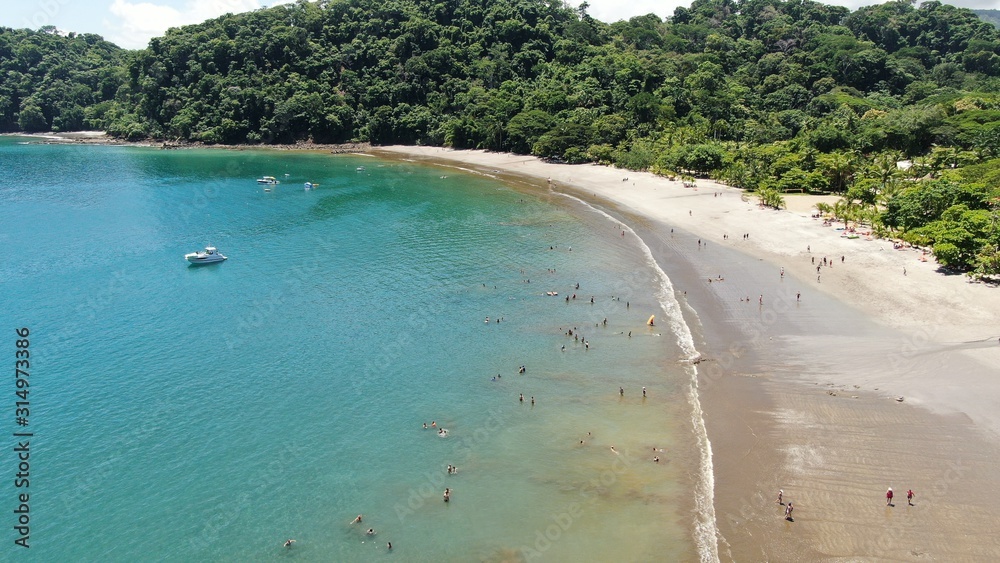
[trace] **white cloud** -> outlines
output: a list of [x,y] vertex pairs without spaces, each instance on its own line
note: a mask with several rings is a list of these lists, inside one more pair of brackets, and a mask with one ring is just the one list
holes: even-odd
[[[690,6],[690,1],[676,0],[661,1],[651,0],[634,0],[626,3],[619,0],[587,0],[589,5],[587,12],[591,17],[607,23],[611,23],[621,20],[627,20],[633,17],[653,13],[663,19],[672,15],[677,6]],[[577,6],[581,2],[575,2]]]
[[[109,9],[114,19],[106,19],[104,24],[110,31],[108,39],[121,47],[133,49],[144,48],[152,37],[163,35],[168,28],[197,23],[228,13],[238,13],[256,9],[262,6],[259,0],[186,0],[180,9],[163,3],[123,0],[114,0]],[[270,2],[274,4],[281,2]]]

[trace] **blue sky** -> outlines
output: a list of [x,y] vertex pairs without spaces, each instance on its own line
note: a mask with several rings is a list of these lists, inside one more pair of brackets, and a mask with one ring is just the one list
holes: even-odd
[[[241,12],[286,2],[290,0],[5,0],[0,15],[0,26],[37,29],[45,25],[54,25],[61,30],[82,33],[96,33],[125,48],[140,48],[145,46],[150,38],[164,33],[167,28],[199,22],[229,12]],[[690,6],[691,0],[589,0],[588,13],[599,20],[610,22],[650,13],[665,17],[671,15],[677,6]],[[1000,0],[954,0],[948,3],[969,8],[1000,9]],[[880,2],[869,0],[830,0],[826,3],[846,6],[852,9]],[[579,0],[570,0],[570,4],[579,5]]]

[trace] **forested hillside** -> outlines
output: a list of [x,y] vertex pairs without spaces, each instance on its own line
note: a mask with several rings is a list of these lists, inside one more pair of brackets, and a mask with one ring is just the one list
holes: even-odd
[[122,63],[125,51],[93,34],[58,36],[54,27],[47,27],[37,31],[0,28],[0,132],[19,131],[69,131],[83,129],[94,125],[90,122],[110,106],[124,77]]
[[[1000,233],[996,218],[1000,148],[1000,32],[971,11],[929,0],[918,6],[899,0],[854,11],[807,0],[697,0],[665,21],[651,14],[607,25],[556,0],[301,0],[293,4],[220,18],[170,31],[143,50],[121,54],[97,41],[72,75],[41,63],[20,45],[35,42],[43,59],[79,40],[3,29],[9,47],[0,51],[0,64],[40,78],[0,100],[8,129],[66,128],[67,111],[122,138],[234,143],[343,142],[416,143],[528,153],[575,163],[591,161],[666,174],[706,175],[758,192],[766,203],[780,207],[784,191],[834,191],[845,196],[833,213],[841,221],[864,221],[878,230],[899,230],[912,241],[932,245],[943,264],[987,274],[1000,273]],[[50,85],[60,80],[79,94],[72,103],[56,97]]]

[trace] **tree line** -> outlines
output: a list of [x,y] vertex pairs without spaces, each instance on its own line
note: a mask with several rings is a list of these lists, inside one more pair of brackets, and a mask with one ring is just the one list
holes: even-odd
[[[669,175],[706,175],[759,193],[777,207],[788,191],[842,193],[839,214],[932,246],[942,264],[995,276],[998,238],[995,218],[984,224],[981,215],[996,216],[996,183],[982,182],[1000,163],[1000,32],[971,11],[936,2],[893,1],[855,10],[804,0],[696,0],[664,20],[652,14],[608,24],[556,0],[301,0],[293,4],[226,16],[169,31],[139,51],[123,51],[93,35],[63,37],[53,32],[0,29],[0,129],[30,131],[97,127],[126,140],[157,139],[215,144],[366,141],[378,144],[426,144],[532,154],[571,163],[594,162]],[[896,217],[913,192],[934,193],[946,184],[968,189],[971,182],[981,185],[979,198],[942,196],[950,205],[921,225]],[[981,170],[980,176],[962,175],[961,170]]]

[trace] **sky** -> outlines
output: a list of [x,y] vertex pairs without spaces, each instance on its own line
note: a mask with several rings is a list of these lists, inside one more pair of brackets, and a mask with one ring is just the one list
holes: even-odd
[[[53,25],[66,32],[95,33],[124,48],[136,49],[145,47],[150,38],[161,35],[169,28],[200,22],[229,12],[236,13],[287,2],[292,0],[3,0],[4,5],[0,13],[0,27],[37,29],[46,25]],[[588,13],[600,21],[611,22],[652,13],[664,18],[669,17],[677,6],[690,6],[692,0],[588,0]],[[974,9],[1000,9],[1000,0],[952,0],[943,2]],[[861,6],[882,3],[877,0],[828,0],[824,3],[845,6],[853,10]],[[579,5],[579,0],[569,0],[571,5]]]

